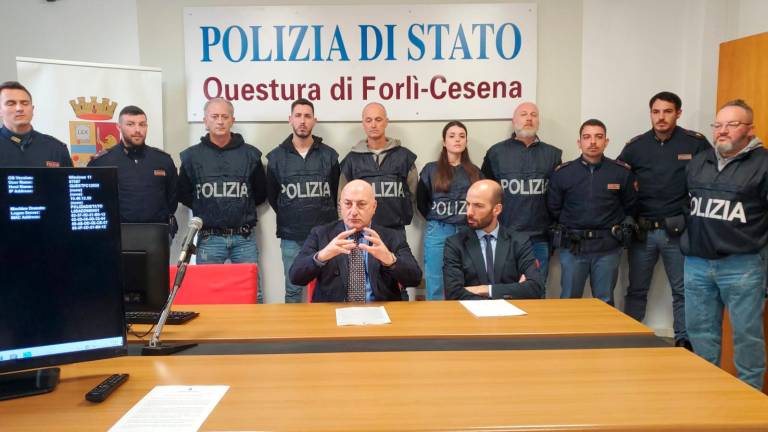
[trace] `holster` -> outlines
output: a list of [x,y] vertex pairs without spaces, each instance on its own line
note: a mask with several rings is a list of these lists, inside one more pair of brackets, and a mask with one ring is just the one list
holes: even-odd
[[682,213],[680,215],[668,217],[664,219],[665,229],[667,233],[670,237],[677,237],[681,235],[684,231],[686,227],[686,222],[685,217]]

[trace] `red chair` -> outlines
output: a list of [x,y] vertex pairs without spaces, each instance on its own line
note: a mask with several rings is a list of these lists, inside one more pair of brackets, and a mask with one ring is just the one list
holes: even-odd
[[[257,297],[257,286],[258,266],[254,264],[207,264],[203,265],[188,265],[184,280],[174,301],[174,305],[191,304],[243,304],[256,303]],[[176,275],[176,266],[170,266],[170,283],[172,284]]]
[[307,303],[312,303],[312,298],[313,294],[317,281],[317,279],[313,279],[307,286]]

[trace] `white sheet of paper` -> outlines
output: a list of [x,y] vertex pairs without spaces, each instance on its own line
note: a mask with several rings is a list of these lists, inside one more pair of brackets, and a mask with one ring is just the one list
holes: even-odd
[[502,299],[496,300],[464,300],[460,302],[464,307],[477,317],[489,317],[512,316],[518,316],[527,315],[527,313],[513,305],[507,301]]
[[156,386],[135,405],[111,428],[109,432],[128,432],[151,431],[168,432],[197,431],[230,387],[223,385],[201,386],[189,386],[173,385],[171,386]]
[[336,320],[338,326],[384,324],[389,324],[391,321],[383,305],[378,307],[358,307],[336,308]]

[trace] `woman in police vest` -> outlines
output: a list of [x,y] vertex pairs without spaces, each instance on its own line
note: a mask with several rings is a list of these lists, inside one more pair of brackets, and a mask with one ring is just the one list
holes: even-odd
[[451,121],[445,125],[442,131],[443,147],[437,161],[428,163],[421,172],[417,192],[417,202],[419,211],[427,220],[424,243],[424,262],[426,278],[426,300],[444,300],[443,278],[442,274],[444,241],[457,232],[459,228],[466,225],[466,192],[471,184],[481,178],[481,171],[471,162],[467,149],[467,128],[459,121]]

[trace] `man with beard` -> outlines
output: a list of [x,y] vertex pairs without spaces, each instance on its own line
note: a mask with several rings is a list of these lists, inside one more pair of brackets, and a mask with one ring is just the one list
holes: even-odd
[[481,169],[485,177],[500,182],[504,194],[503,203],[504,209],[500,216],[500,224],[530,236],[534,255],[539,262],[544,287],[548,276],[550,249],[548,230],[551,224],[551,219],[546,206],[546,194],[550,177],[556,167],[561,163],[562,151],[558,148],[540,141],[537,135],[540,123],[538,106],[530,102],[523,102],[515,109],[512,120],[514,131],[511,137],[492,146],[487,152]]
[[121,222],[138,223],[169,223],[171,227],[171,236],[175,234],[177,225],[174,216],[178,204],[176,196],[177,178],[177,169],[170,155],[145,143],[148,127],[146,113],[138,106],[126,106],[119,112],[118,123],[121,134],[121,141],[113,147],[93,156],[87,166],[92,167],[117,167]]
[[672,293],[674,323],[675,345],[691,349],[685,326],[683,275],[683,257],[680,251],[679,239],[685,227],[684,211],[687,204],[687,189],[685,183],[685,167],[695,154],[711,148],[704,135],[676,126],[681,113],[681,99],[672,92],[660,92],[652,97],[649,104],[652,129],[631,139],[617,158],[629,164],[638,181],[638,195],[636,208],[638,219],[638,237],[629,248],[629,283],[625,300],[625,313],[639,321],[645,318],[648,293],[656,263],[661,256]]
[[594,118],[584,122],[580,128],[578,143],[582,153],[578,159],[560,165],[552,176],[548,193],[548,207],[553,217],[559,224],[555,240],[560,248],[561,274],[561,298],[581,298],[588,277],[593,296],[613,305],[613,293],[617,280],[621,249],[630,239],[626,237],[634,224],[632,216],[636,199],[635,180],[627,164],[604,157],[604,151],[609,141],[604,123]]
[[312,228],[336,220],[338,211],[336,207],[339,172],[338,153],[323,142],[321,137],[311,135],[316,121],[313,104],[307,99],[298,99],[292,103],[289,121],[293,131],[282,143],[268,154],[267,179],[267,198],[276,215],[277,223],[277,236],[280,240],[285,280],[285,303],[301,303],[303,287],[290,283],[289,271],[292,264]]
[[685,316],[689,338],[695,352],[714,365],[720,365],[723,308],[728,310],[733,329],[734,361],[739,378],[756,389],[763,388],[766,359],[763,322],[765,292],[766,264],[768,257],[768,153],[754,133],[753,110],[742,100],[735,100],[725,104],[718,112],[712,125],[715,148],[700,153],[687,165],[687,184],[690,197],[690,214],[687,228],[680,240],[684,261]]
[[462,231],[446,240],[445,246],[443,272],[446,299],[456,300],[479,299],[528,299],[541,298],[544,289],[538,263],[533,253],[528,237],[500,224],[498,218],[502,211],[502,190],[499,184],[492,180],[481,180],[474,183],[467,191],[467,224],[471,229]]

